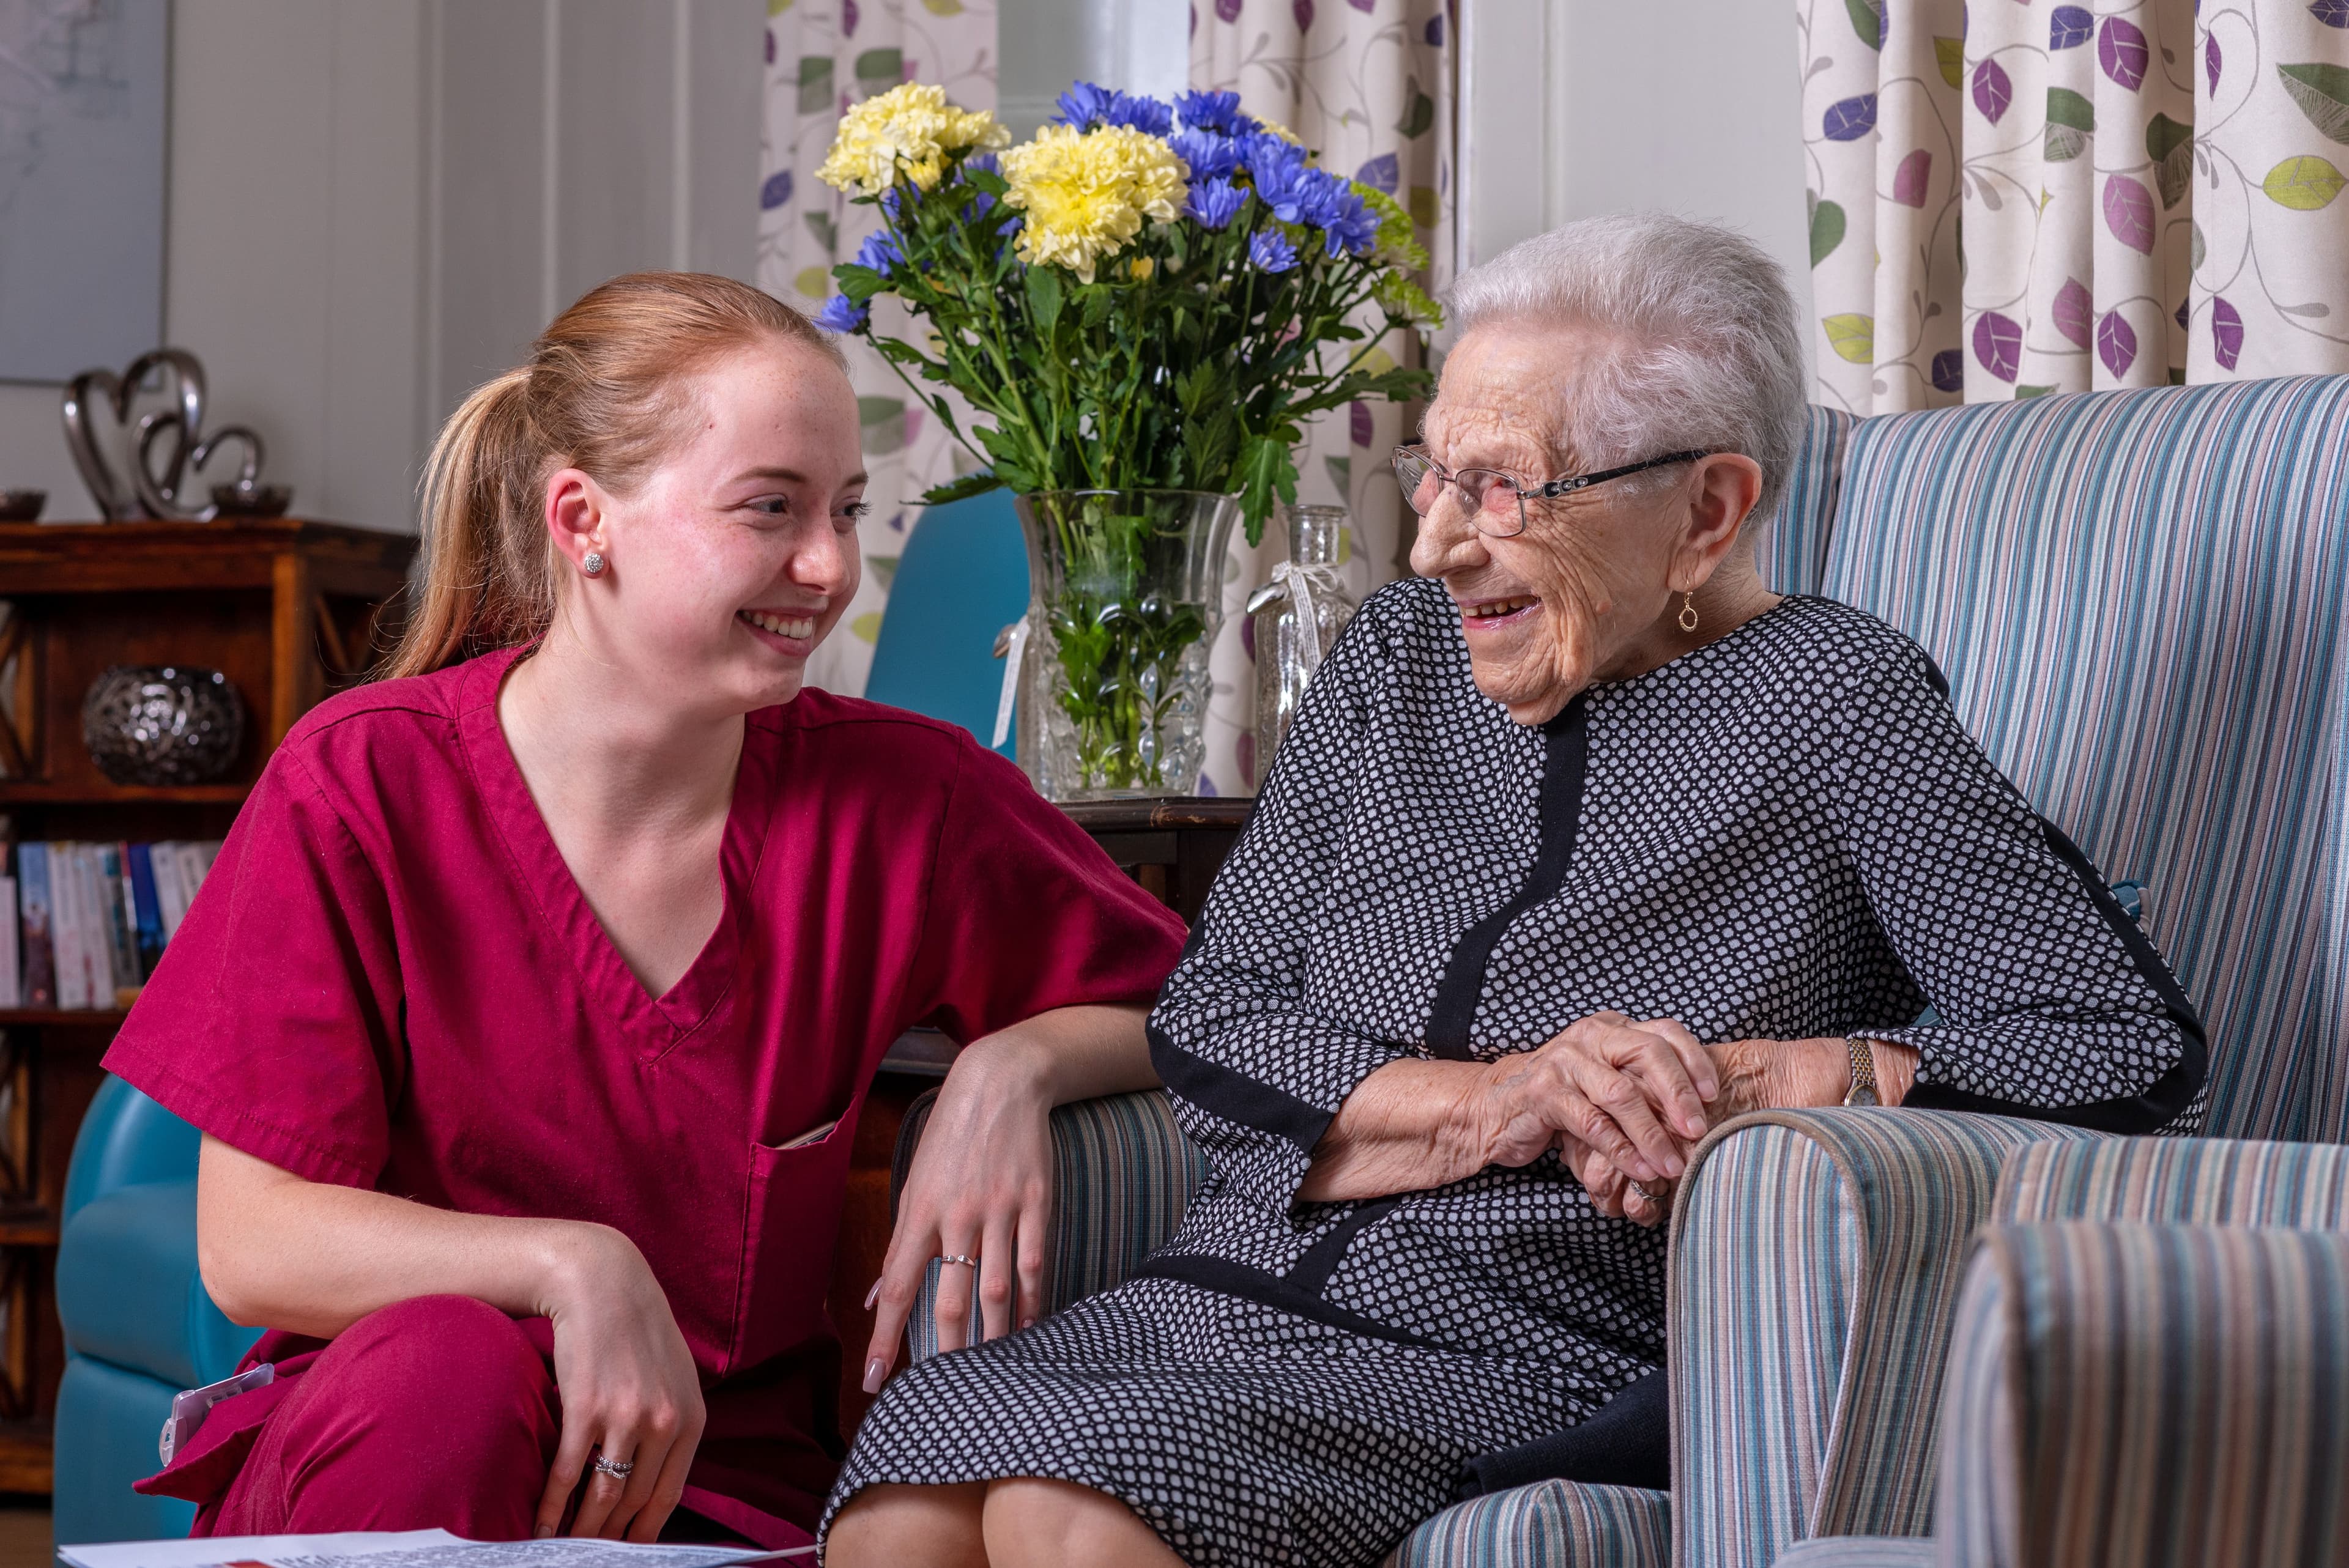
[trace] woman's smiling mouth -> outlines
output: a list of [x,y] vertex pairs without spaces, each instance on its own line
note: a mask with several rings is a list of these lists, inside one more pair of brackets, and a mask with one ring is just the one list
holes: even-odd
[[1459,608],[1464,627],[1473,632],[1491,630],[1519,622],[1539,607],[1541,602],[1538,597],[1526,595],[1459,603]]
[[774,637],[803,642],[812,639],[817,623],[815,616],[792,616],[752,609],[746,609],[737,612],[737,618],[755,630],[766,633]]

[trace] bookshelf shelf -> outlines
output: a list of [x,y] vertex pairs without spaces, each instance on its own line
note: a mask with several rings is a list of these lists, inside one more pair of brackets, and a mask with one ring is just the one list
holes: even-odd
[[[0,847],[34,841],[131,843],[222,838],[275,745],[301,713],[357,680],[398,633],[398,600],[416,546],[414,537],[293,519],[213,523],[0,524]],[[64,1177],[80,1120],[103,1078],[101,1052],[127,1016],[121,1008],[0,1008],[0,1491],[46,1491],[52,1474],[49,1425],[65,1357],[51,1288]],[[221,669],[245,699],[247,741],[234,768],[217,782],[166,789],[119,786],[98,772],[80,739],[79,706],[93,679],[109,665],[182,665]]]

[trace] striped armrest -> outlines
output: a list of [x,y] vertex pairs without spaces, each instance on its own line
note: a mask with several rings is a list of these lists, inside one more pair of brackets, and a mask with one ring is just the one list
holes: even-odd
[[2017,1152],[2003,1170],[1992,1204],[1992,1220],[2024,1223],[2073,1220],[2261,1226],[2349,1232],[2349,1146],[2221,1140],[2127,1139],[2034,1144]]
[[1936,1415],[1967,1237],[1989,1215],[1999,1169],[2018,1148],[2097,1136],[2052,1124],[1950,1112],[1833,1109],[1764,1113],[1724,1125],[1695,1151],[1675,1212],[1668,1281],[1677,1563],[1764,1567],[1795,1542],[1819,1535],[1921,1535],[1930,1526]]
[[2076,1222],[1997,1227],[1984,1233],[1967,1277],[1956,1324],[1951,1387],[1943,1418],[1938,1529],[1943,1562],[2097,1568],[2349,1563],[2349,1237],[2308,1230]]
[[1663,1492],[1614,1486],[1588,1486],[1552,1480],[1483,1496],[1444,1511],[1418,1527],[1386,1559],[1381,1568],[1666,1568],[1670,1559],[1669,1496]]
[[[1046,1311],[1053,1311],[1123,1281],[1178,1225],[1190,1198],[1208,1173],[1205,1158],[1180,1131],[1164,1091],[1152,1090],[1073,1103],[1055,1109],[1050,1119],[1056,1155],[1055,1204],[1047,1268]],[[892,1164],[892,1214],[934,1104],[935,1091],[914,1103],[902,1126]],[[911,1358],[917,1362],[937,1353],[934,1300],[939,1264],[934,1260],[907,1328]]]

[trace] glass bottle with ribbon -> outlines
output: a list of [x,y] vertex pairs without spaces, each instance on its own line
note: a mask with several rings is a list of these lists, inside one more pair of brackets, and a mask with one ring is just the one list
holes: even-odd
[[1350,518],[1346,507],[1314,505],[1288,509],[1288,558],[1247,602],[1257,676],[1254,773],[1259,785],[1269,776],[1273,757],[1286,734],[1309,682],[1359,606],[1340,572],[1350,540]]

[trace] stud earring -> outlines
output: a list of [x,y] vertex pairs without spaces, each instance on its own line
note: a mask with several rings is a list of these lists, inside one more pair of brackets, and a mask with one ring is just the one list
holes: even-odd
[[605,570],[605,559],[600,552],[589,552],[582,560],[582,567],[585,573],[591,577],[598,575]]
[[1683,633],[1692,633],[1697,629],[1699,623],[1698,612],[1694,609],[1692,592],[1684,592],[1682,608],[1678,618],[1678,623]]

